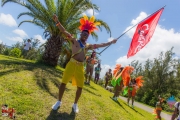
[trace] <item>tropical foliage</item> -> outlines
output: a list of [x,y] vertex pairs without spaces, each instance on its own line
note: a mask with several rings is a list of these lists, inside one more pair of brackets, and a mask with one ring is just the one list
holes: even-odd
[[[175,59],[174,57],[173,48],[165,53],[161,52],[158,58],[154,58],[154,60],[147,60],[144,65],[143,65],[137,61],[133,61],[131,64],[135,69],[134,73],[136,77],[137,76],[141,75],[144,76],[144,85],[138,92],[136,98],[139,101],[149,105],[154,106],[158,99],[158,96],[161,95],[166,100],[171,96],[176,96],[176,100],[180,99],[178,98],[180,91],[180,63],[179,59]],[[165,103],[163,107],[167,110],[169,109],[168,105],[166,104]]]
[[[80,26],[79,20],[82,16],[82,15],[85,11],[93,8],[94,10],[99,11],[99,10],[98,6],[94,4],[89,0],[45,0],[41,3],[40,0],[2,0],[2,6],[3,6],[7,3],[12,2],[20,5],[28,9],[26,10],[28,11],[23,12],[18,15],[18,19],[19,18],[25,15],[29,16],[33,19],[31,20],[25,20],[21,22],[20,22],[19,26],[24,23],[27,22],[31,23],[37,26],[42,28],[45,32],[44,33],[45,37],[48,37],[47,42],[45,45],[45,51],[42,57],[43,57],[43,61],[46,63],[54,66],[57,65],[58,61],[62,48],[65,38],[59,31],[54,22],[52,19],[53,14],[57,15],[60,22],[66,29],[68,31],[76,36],[80,31],[78,30],[79,24]],[[103,21],[96,18],[96,22],[100,22],[101,24],[102,25],[98,26],[101,31],[103,26],[106,29],[108,33],[110,33],[110,29],[107,24]],[[96,39],[98,39],[98,35],[94,32],[90,35]]]

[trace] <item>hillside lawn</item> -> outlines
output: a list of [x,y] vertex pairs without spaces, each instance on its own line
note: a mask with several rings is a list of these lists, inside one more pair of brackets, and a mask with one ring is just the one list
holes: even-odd
[[[51,107],[56,101],[58,97],[58,88],[61,81],[62,75],[62,68],[58,67],[54,68],[54,67],[44,65],[40,63],[33,61],[6,56],[0,54],[0,104],[7,104],[11,107],[15,108],[16,112],[16,116],[17,120],[79,120],[153,120],[154,116],[150,113],[136,107],[133,109],[126,104],[126,103],[119,99],[117,103],[110,98],[113,94],[106,90],[102,87],[92,82],[90,86],[84,86],[82,95],[78,103],[79,109],[80,110],[78,114],[73,113],[71,108],[75,97],[76,87],[71,85],[71,83],[68,83],[62,101],[62,106],[56,111],[52,111]],[[0,120],[9,120],[9,118],[0,116]]]

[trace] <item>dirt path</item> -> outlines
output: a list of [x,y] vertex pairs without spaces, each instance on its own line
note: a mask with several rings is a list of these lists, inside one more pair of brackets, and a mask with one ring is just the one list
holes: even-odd
[[[135,106],[142,109],[146,110],[148,112],[152,113],[152,112],[154,108],[149,107],[138,102],[134,102],[134,106]],[[166,120],[171,120],[171,115],[167,114],[168,113],[161,112],[161,117],[165,119]],[[127,98],[120,96],[120,100],[121,99],[125,101],[127,101]],[[131,104],[131,101],[130,102]]]

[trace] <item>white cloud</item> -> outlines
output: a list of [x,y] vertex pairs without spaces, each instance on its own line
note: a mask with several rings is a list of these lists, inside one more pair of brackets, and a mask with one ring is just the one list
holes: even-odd
[[8,14],[0,13],[0,24],[3,24],[11,27],[16,26],[17,26],[17,24],[15,20],[12,16],[13,15]]
[[6,37],[7,39],[18,42],[23,42],[23,39],[20,37]]
[[94,9],[90,9],[88,10],[84,13],[83,14],[83,15],[87,14],[89,16],[93,16],[93,13],[95,17],[96,15],[100,14],[94,11],[92,10]]
[[12,32],[20,36],[16,37],[5,37],[8,39],[12,41],[19,42],[23,42],[23,38],[29,37],[28,36],[23,30],[19,29],[14,29],[16,30],[12,30],[14,31]]
[[2,42],[2,40],[0,40],[0,45]]
[[29,36],[23,31],[24,30],[19,29],[15,29],[13,32],[17,34],[21,37],[24,38]]
[[34,35],[34,39],[36,39],[40,40],[41,45],[42,44],[46,42],[45,38],[44,40],[41,35]]
[[141,12],[139,16],[134,20],[134,18],[131,22],[131,24],[134,25],[141,21],[148,16],[145,12]]
[[108,42],[112,41],[114,38],[112,37],[110,38],[108,38]]
[[91,16],[94,14],[94,16],[100,14],[96,12],[92,9],[90,9],[86,11],[87,14]]
[[[156,29],[153,35],[153,36],[148,44],[143,48],[135,55],[132,58],[131,56],[128,60],[126,56],[122,56],[115,61],[123,65],[127,65],[131,63],[130,62],[134,60],[138,60],[143,63],[144,62],[148,59],[152,59],[158,57],[161,51],[166,52],[166,51],[171,49],[171,47],[174,47],[173,52],[174,52],[178,55],[180,55],[180,37],[180,33],[174,31],[174,29],[170,29],[168,30],[159,25],[157,25]],[[129,26],[126,30],[133,26],[134,25],[138,22],[145,18],[148,15],[143,13],[145,12],[141,12],[139,16],[134,20],[131,21],[132,26]],[[134,33],[136,28],[131,29],[126,35],[130,38],[132,39]]]

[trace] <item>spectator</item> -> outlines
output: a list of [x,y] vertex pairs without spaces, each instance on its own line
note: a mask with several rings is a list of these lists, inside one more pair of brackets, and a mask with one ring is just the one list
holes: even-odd
[[23,54],[22,52],[23,57],[27,56],[28,51],[31,50],[32,46],[31,41],[29,38],[26,43],[24,45]]

